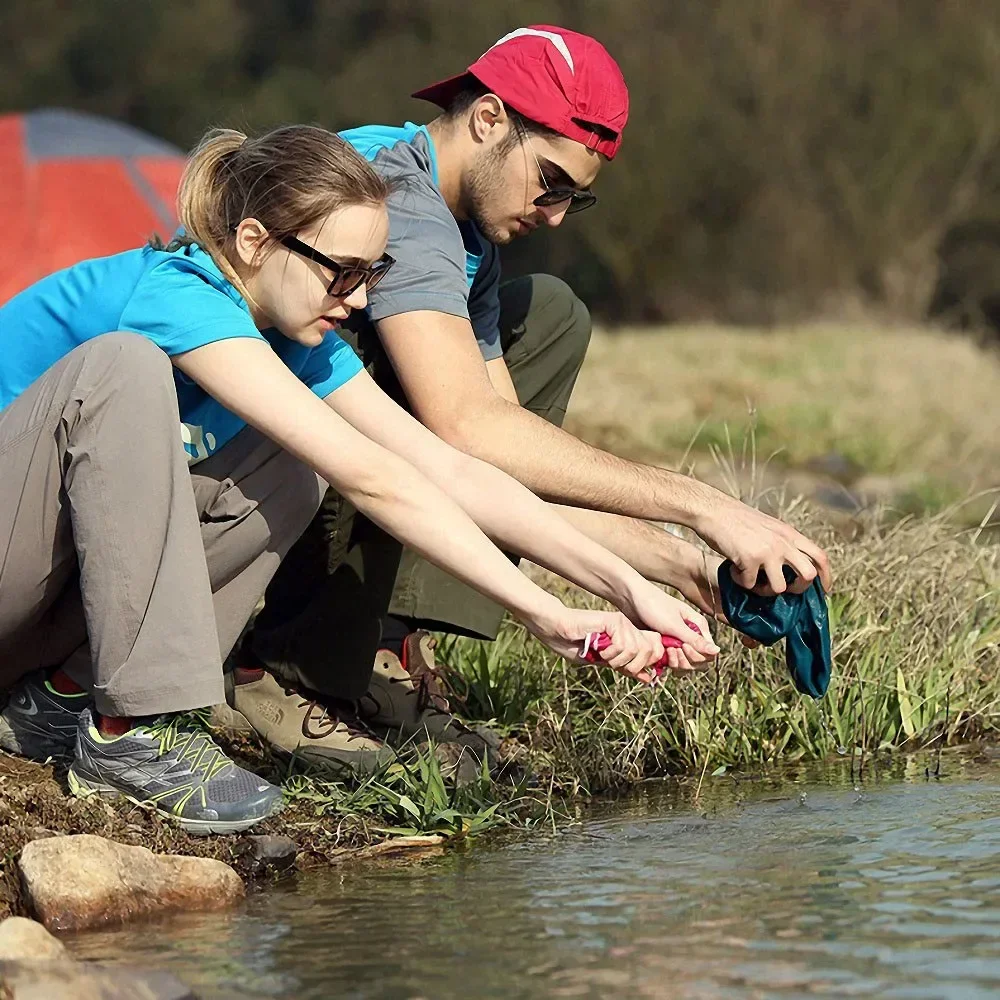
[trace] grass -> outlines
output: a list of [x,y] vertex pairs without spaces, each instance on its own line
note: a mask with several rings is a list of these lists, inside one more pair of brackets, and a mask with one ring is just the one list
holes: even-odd
[[873,751],[943,745],[994,733],[1000,724],[1000,550],[956,529],[945,513],[932,517],[909,517],[889,522],[872,514],[849,540],[816,523],[803,525],[824,542],[839,572],[830,605],[834,636],[834,675],[828,695],[818,702],[798,694],[788,679],[781,648],[746,650],[724,626],[716,631],[723,649],[717,670],[691,678],[672,678],[654,690],[639,689],[611,671],[556,662],[511,627],[503,655],[484,655],[480,644],[455,639],[447,651],[454,686],[469,705],[485,705],[505,699],[506,718],[527,720],[516,727],[555,786],[569,790],[599,791],[651,776],[751,767],[838,754],[868,755]]
[[[549,654],[513,624],[493,644],[443,637],[439,652],[456,707],[469,719],[489,720],[524,749],[520,777],[491,782],[486,775],[457,788],[431,751],[416,751],[375,778],[352,785],[291,772],[248,744],[236,748],[261,774],[284,783],[289,806],[257,832],[291,835],[301,846],[303,863],[335,863],[389,836],[422,836],[457,841],[497,826],[552,824],[572,807],[572,797],[627,786],[648,777],[682,774],[696,777],[841,756],[860,774],[873,754],[954,744],[997,734],[1000,714],[1000,541],[989,529],[995,496],[955,504],[971,490],[996,486],[1000,475],[1000,361],[963,341],[930,333],[882,332],[816,327],[798,331],[744,332],[703,328],[597,335],[568,419],[577,432],[626,453],[680,468],[688,466],[752,500],[766,502],[827,547],[837,576],[830,603],[835,671],[828,696],[817,703],[793,691],[778,648],[746,650],[724,626],[716,630],[723,651],[713,671],[644,690],[606,669],[568,664]],[[59,771],[0,756],[0,914],[21,908],[13,861],[22,844],[43,830],[96,833],[163,851],[208,855],[241,864],[232,838],[192,839],[147,811],[67,799]],[[877,474],[903,485],[890,508],[879,504],[846,517],[796,498],[816,481],[802,478],[811,459],[830,453],[844,457],[852,486]],[[584,602],[586,596],[531,566],[527,570],[570,602]]]

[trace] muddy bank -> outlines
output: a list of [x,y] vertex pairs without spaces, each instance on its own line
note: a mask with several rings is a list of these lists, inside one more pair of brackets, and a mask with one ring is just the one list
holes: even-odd
[[[0,753],[0,920],[11,915],[27,915],[16,866],[20,851],[28,841],[57,834],[92,833],[123,844],[146,847],[157,853],[214,858],[232,865],[245,880],[253,881],[271,878],[270,871],[260,866],[243,836],[192,837],[152,811],[117,800],[114,804],[94,797],[83,801],[67,793],[64,766],[35,763]],[[337,823],[326,817],[320,820],[308,804],[291,803],[282,813],[255,826],[250,833],[289,837],[300,849],[294,865],[301,869],[371,856],[390,856],[397,851],[416,852],[438,849],[441,838],[410,838],[389,842],[358,818],[348,817]],[[267,774],[268,768],[257,763],[257,769]]]

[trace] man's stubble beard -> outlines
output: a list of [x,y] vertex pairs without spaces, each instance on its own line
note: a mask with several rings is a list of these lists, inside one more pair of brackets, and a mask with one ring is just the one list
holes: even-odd
[[465,180],[463,195],[467,216],[489,242],[495,245],[506,245],[514,238],[508,230],[501,229],[492,219],[490,213],[490,205],[500,202],[504,187],[503,170],[508,150],[499,147],[480,157],[470,170]]

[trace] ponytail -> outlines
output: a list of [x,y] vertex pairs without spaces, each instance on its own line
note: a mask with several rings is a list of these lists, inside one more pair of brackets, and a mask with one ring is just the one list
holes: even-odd
[[198,243],[218,261],[226,256],[226,244],[230,234],[231,224],[227,211],[232,200],[228,195],[233,179],[228,166],[236,153],[247,139],[247,135],[232,129],[215,129],[206,134],[192,153],[183,172],[178,193],[178,217],[188,239]]

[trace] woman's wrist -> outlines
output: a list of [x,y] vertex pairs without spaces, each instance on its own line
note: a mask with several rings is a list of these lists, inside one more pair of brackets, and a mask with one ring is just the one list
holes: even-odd
[[523,623],[528,630],[534,634],[540,634],[551,635],[559,632],[561,620],[565,614],[566,608],[560,599],[537,587],[538,595],[520,610],[511,608],[511,613]]

